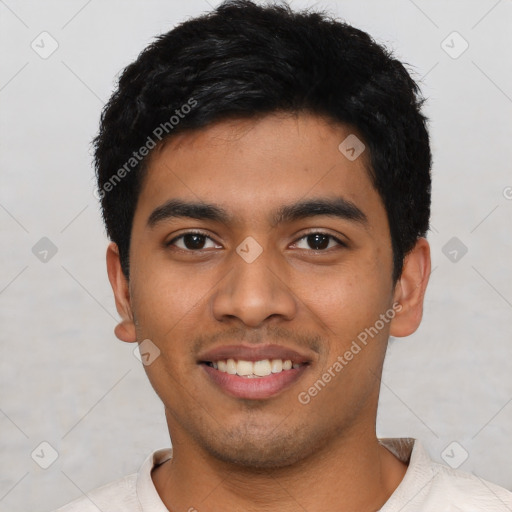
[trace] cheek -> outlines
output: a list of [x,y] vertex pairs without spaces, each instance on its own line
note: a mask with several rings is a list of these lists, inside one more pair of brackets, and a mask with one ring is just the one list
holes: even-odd
[[[348,268],[342,273],[334,273],[328,278],[323,279],[322,285],[303,289],[304,296],[309,296],[309,302],[304,301],[313,313],[314,320],[319,328],[326,332],[328,348],[321,358],[319,367],[312,378],[313,383],[324,375],[331,370],[335,373],[334,384],[329,387],[330,391],[323,396],[325,400],[340,401],[340,389],[344,389],[344,397],[348,390],[352,390],[348,395],[358,397],[371,393],[383,359],[390,322],[382,322],[381,315],[386,313],[390,307],[388,299],[391,280],[373,269],[369,262],[359,268]],[[333,366],[335,362],[342,365],[343,369],[339,373]]]
[[331,331],[342,338],[357,335],[360,330],[374,323],[377,317],[388,308],[388,295],[391,289],[391,280],[379,270],[379,266],[370,261],[364,263],[360,260],[358,264],[353,264],[339,267],[321,275],[302,275],[297,281],[297,295]]
[[200,308],[204,307],[204,301],[207,300],[206,293],[211,286],[206,280],[197,278],[197,274],[192,275],[177,268],[172,269],[170,265],[151,264],[145,269],[133,275],[132,304],[139,328],[142,335],[160,340],[173,336],[172,332],[183,331]]
[[195,381],[187,379],[197,367],[188,342],[198,330],[198,314],[204,307],[206,282],[185,275],[181,272],[171,272],[169,266],[148,265],[147,269],[133,276],[134,280],[133,299],[133,307],[137,322],[138,339],[150,339],[157,347],[158,355],[151,364],[143,366],[154,390],[164,403],[183,404],[183,389],[185,385],[189,394],[198,392],[195,388]]

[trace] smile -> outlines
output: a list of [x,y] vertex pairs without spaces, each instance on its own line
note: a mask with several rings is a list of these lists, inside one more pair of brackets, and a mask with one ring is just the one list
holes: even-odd
[[311,352],[300,352],[289,347],[273,344],[264,344],[252,345],[238,344],[220,346],[208,350],[199,354],[197,361],[199,365],[205,372],[208,382],[224,394],[241,399],[262,400],[276,396],[296,383],[311,365],[315,355]]
[[232,358],[225,360],[221,360],[205,363],[208,365],[221,372],[247,378],[260,378],[279,373],[293,369],[298,369],[302,364],[296,363],[289,359],[265,359],[257,361],[251,361],[239,359],[238,361]]

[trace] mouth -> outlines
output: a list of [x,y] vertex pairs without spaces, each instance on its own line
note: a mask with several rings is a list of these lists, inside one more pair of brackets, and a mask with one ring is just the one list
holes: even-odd
[[301,363],[294,363],[289,359],[284,360],[280,359],[266,359],[257,361],[237,360],[231,358],[226,360],[221,360],[210,362],[205,362],[205,364],[221,372],[247,378],[260,378],[290,370],[300,368]]
[[241,346],[221,347],[201,357],[198,362],[203,368],[212,383],[231,396],[246,399],[263,399],[273,397],[292,385],[300,378],[311,363],[310,359],[292,350],[285,349],[279,346],[268,346],[252,347],[254,348]]

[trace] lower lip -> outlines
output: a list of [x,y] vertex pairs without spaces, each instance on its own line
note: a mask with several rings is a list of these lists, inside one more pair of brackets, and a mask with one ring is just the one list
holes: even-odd
[[307,366],[303,364],[299,367],[262,377],[252,378],[246,378],[236,375],[232,375],[218,370],[205,364],[200,364],[209,376],[222,390],[228,394],[238,398],[256,400],[269,398],[276,395],[293,384],[301,377]]

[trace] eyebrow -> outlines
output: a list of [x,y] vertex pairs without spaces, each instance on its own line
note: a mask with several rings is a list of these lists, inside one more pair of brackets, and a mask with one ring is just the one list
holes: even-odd
[[341,197],[335,198],[321,198],[301,201],[290,205],[285,205],[279,208],[272,218],[272,225],[273,227],[281,223],[291,222],[317,216],[329,216],[351,221],[367,226],[368,222],[367,216],[352,202]]
[[[352,202],[341,197],[334,198],[322,198],[300,201],[296,203],[281,206],[271,214],[271,226],[274,227],[279,224],[291,222],[317,216],[329,216],[351,221],[358,223],[366,227],[368,223],[367,215]],[[175,218],[191,218],[199,220],[209,220],[225,224],[228,224],[235,218],[224,209],[218,205],[199,202],[190,202],[177,199],[171,199],[153,210],[148,219],[147,226],[152,228],[161,222]]]
[[216,205],[197,202],[188,202],[177,199],[171,199],[153,210],[148,219],[147,226],[151,228],[163,221],[175,218],[191,218],[201,220],[210,220],[226,224],[230,222],[231,217],[224,209]]

